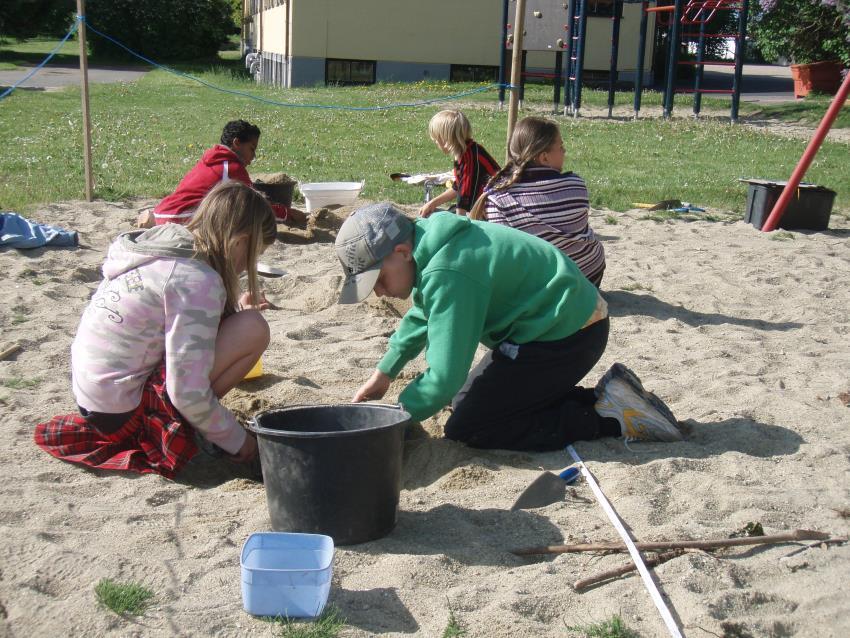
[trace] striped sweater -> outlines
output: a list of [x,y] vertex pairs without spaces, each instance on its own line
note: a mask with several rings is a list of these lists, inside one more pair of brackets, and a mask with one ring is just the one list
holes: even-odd
[[522,178],[507,189],[488,191],[486,211],[488,221],[512,227],[542,238],[558,248],[575,262],[586,277],[596,284],[600,281],[605,268],[604,249],[588,223],[589,197],[585,181],[576,174],[569,172],[562,174],[548,167],[530,167],[525,169]]

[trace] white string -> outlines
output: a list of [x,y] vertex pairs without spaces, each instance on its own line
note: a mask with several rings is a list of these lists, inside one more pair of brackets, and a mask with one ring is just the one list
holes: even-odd
[[663,600],[642,559],[630,536],[594,478],[572,445],[568,445],[566,449],[578,465],[584,478],[590,486],[598,502],[623,540],[638,570],[651,597],[671,635],[675,638],[682,638],[682,635],[667,606]]

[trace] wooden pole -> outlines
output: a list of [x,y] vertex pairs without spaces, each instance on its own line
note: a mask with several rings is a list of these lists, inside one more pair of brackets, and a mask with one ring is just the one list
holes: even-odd
[[526,0],[516,0],[516,8],[513,28],[511,83],[511,88],[508,112],[508,119],[505,163],[509,162],[509,151],[512,134],[516,122],[519,97],[519,88],[521,81],[524,22]]
[[[702,549],[802,541],[810,540],[832,542],[847,542],[845,538],[834,538],[826,533],[809,530],[795,530],[790,532],[771,535],[725,539],[646,542],[638,542],[634,544],[639,551],[678,549],[689,549],[693,548]],[[516,555],[559,554],[564,553],[610,551],[622,552],[627,551],[626,545],[619,542],[603,542],[597,543],[566,545],[558,545],[518,549],[511,552]]]
[[[592,586],[609,579],[629,573],[637,568],[634,562],[618,568],[605,571],[590,577],[580,579],[574,582],[573,586],[577,591]],[[654,567],[683,554],[685,550],[672,550],[672,551],[659,554],[652,558],[646,559],[644,562],[647,567]]]
[[78,37],[80,49],[80,62],[81,82],[84,148],[85,196],[87,201],[93,201],[93,188],[91,146],[91,127],[89,101],[88,78],[87,50],[85,20],[85,0],[77,0],[77,10],[79,23],[78,32]]

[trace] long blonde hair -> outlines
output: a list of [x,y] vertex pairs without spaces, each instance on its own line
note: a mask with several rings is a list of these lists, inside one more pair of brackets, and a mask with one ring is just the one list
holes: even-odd
[[499,190],[506,190],[520,179],[528,166],[533,164],[538,156],[549,149],[558,141],[560,134],[558,125],[553,121],[544,118],[529,116],[518,121],[512,134],[508,152],[508,161],[504,167],[492,176],[482,194],[478,199],[470,212],[470,218],[475,219],[484,219],[488,193]]
[[267,199],[259,192],[239,181],[230,180],[217,185],[205,196],[187,227],[194,235],[196,254],[205,259],[222,278],[226,292],[225,317],[236,312],[240,293],[239,275],[233,262],[233,245],[235,240],[244,235],[248,236],[247,267],[248,291],[253,299],[259,299],[259,288],[256,264],[264,246],[270,245],[276,240],[277,228],[275,215]]
[[472,137],[472,130],[470,122],[460,110],[443,110],[434,115],[429,122],[429,135],[434,142],[446,147],[457,162],[465,151],[467,143]]

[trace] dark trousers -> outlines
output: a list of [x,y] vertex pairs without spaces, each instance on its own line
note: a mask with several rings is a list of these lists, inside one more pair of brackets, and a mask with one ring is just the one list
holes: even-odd
[[543,451],[561,449],[571,442],[621,434],[616,421],[599,417],[594,408],[596,399],[592,388],[575,387],[600,359],[606,347],[610,321],[606,318],[562,340],[551,342],[533,342],[520,345],[505,343],[485,356],[471,372],[466,383],[453,400],[453,413],[445,425],[445,436],[477,448],[494,448],[514,450]]

